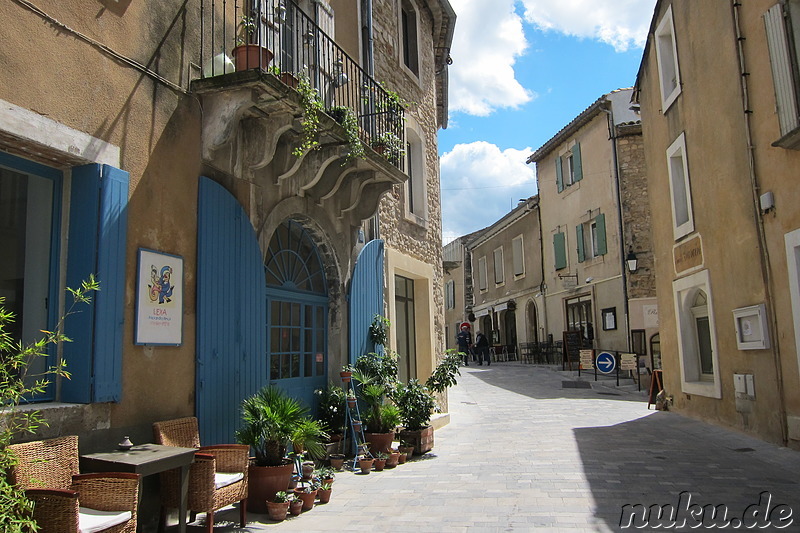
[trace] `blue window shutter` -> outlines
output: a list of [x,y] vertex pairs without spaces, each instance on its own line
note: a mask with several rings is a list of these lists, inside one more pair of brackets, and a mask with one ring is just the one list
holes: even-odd
[[357,259],[350,285],[349,304],[349,363],[354,363],[357,357],[363,354],[376,351],[376,346],[368,339],[368,329],[375,315],[384,313],[384,240],[372,240],[361,250]]
[[597,231],[597,249],[598,255],[605,255],[607,252],[607,242],[605,222],[605,214],[599,214],[595,219]]
[[578,263],[585,261],[585,251],[584,232],[584,228],[582,224],[576,225],[576,237],[577,247]]
[[574,173],[574,182],[582,181],[582,164],[580,147],[580,143],[576,142],[572,149]]
[[558,233],[553,236],[553,241],[555,260],[555,270],[566,268],[567,264],[566,257],[566,252],[565,233]]
[[126,256],[127,238],[127,208],[129,188],[129,173],[107,165],[103,165],[101,182],[99,219],[97,276],[102,289],[94,295],[96,313],[95,318],[94,393],[93,401],[98,402],[120,401],[122,392],[122,344],[124,317]]
[[556,180],[557,188],[558,192],[562,192],[564,188],[563,181],[563,167],[562,158],[558,155],[555,160],[556,172]]
[[[73,341],[64,344],[63,351],[68,370],[73,377],[62,382],[61,401],[87,404],[93,401],[119,401],[121,394],[122,329],[125,286],[125,260],[127,221],[128,173],[107,165],[89,164],[72,169],[68,252],[66,282],[69,287],[76,288],[93,273],[100,283],[100,291],[92,294],[93,303],[89,306],[79,305],[65,321],[65,333]],[[72,300],[67,295],[67,311]]]

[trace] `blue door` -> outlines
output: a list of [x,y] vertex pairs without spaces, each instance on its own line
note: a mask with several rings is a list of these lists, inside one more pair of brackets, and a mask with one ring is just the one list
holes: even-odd
[[372,240],[366,244],[359,254],[356,263],[350,286],[349,301],[349,363],[354,363],[358,356],[375,351],[375,344],[369,340],[368,333],[369,327],[376,315],[384,315],[384,240]]
[[314,408],[314,390],[325,386],[327,382],[327,328],[329,303],[327,285],[322,261],[316,246],[308,233],[300,223],[288,219],[278,227],[270,241],[265,260],[266,281],[268,362],[269,382],[279,387],[308,406]]

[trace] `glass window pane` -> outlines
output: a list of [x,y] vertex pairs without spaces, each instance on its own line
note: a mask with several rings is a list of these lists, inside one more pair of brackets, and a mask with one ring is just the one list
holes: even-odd
[[700,365],[702,374],[713,374],[713,364],[711,343],[710,326],[708,317],[696,317],[696,322],[698,341],[698,345],[700,356]]

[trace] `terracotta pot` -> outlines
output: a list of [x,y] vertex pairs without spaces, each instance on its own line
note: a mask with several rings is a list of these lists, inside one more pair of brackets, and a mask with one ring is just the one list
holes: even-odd
[[302,481],[308,481],[312,479],[313,472],[315,467],[313,461],[304,461],[302,464]]
[[361,473],[366,474],[367,474],[371,471],[374,461],[374,459],[359,459],[359,466],[361,470]]
[[412,455],[414,455],[414,447],[412,446],[399,446],[397,449],[398,452],[406,454],[406,459],[411,458]]
[[276,492],[286,490],[292,477],[294,464],[290,462],[280,466],[262,466],[250,465],[248,471],[248,488],[247,511],[256,513],[265,514],[268,512],[266,503],[273,500]]
[[304,492],[295,492],[296,496],[300,498],[303,501],[302,510],[305,511],[312,509],[317,495],[318,490],[314,490],[308,493]]
[[352,376],[352,372],[343,371],[339,373],[342,380],[342,381],[346,383],[351,381]]
[[393,468],[397,466],[398,465],[400,453],[394,451],[390,451],[390,455],[386,462],[386,468]]
[[318,489],[317,494],[319,499],[319,503],[321,504],[328,503],[330,499],[332,491],[332,489],[322,490],[324,489]]
[[376,455],[378,452],[388,454],[395,435],[393,431],[386,433],[365,433],[365,439],[369,444],[369,450],[372,455]]
[[340,472],[343,468],[345,459],[345,456],[341,454],[331,455],[329,458],[330,466],[336,470]]
[[349,409],[354,409],[356,406],[357,400],[354,398],[347,398],[346,402]]
[[302,511],[303,506],[303,502],[301,499],[297,499],[290,502],[289,509],[290,514],[294,516],[300,515]]
[[375,459],[374,462],[373,467],[375,471],[381,471],[385,468],[387,461],[387,459]]
[[405,452],[401,452],[399,453],[398,464],[403,464],[406,462],[407,458],[407,454]]
[[257,68],[266,69],[268,65],[274,56],[270,50],[257,44],[246,44],[235,47],[233,50],[234,61],[237,71],[252,69]]
[[279,77],[281,81],[289,87],[296,88],[298,84],[298,79],[292,74],[288,72],[282,72]]
[[355,420],[353,420],[352,423],[353,429],[356,433],[360,433],[361,432],[362,426],[361,421]]
[[267,506],[269,518],[276,521],[282,521],[286,518],[289,508],[289,502],[267,502]]
[[420,430],[402,430],[399,434],[399,439],[412,445],[413,445],[415,452],[420,455],[432,450],[434,445],[434,430],[432,426],[428,426]]

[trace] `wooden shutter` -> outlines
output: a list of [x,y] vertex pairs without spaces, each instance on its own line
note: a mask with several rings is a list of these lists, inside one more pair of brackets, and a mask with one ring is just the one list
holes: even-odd
[[585,261],[585,252],[584,229],[583,224],[576,225],[577,254],[579,263]]
[[556,180],[557,188],[558,192],[562,192],[564,188],[563,179],[563,164],[561,156],[557,156],[555,160],[556,174]]
[[566,252],[565,233],[558,233],[554,235],[553,241],[555,261],[555,270],[566,268],[567,264],[566,257]]
[[600,214],[595,218],[597,237],[597,251],[598,255],[605,255],[607,252],[607,240],[605,222],[605,214]]
[[374,351],[380,351],[384,348],[377,347],[368,339],[368,330],[376,314],[384,315],[384,240],[372,240],[366,244],[360,252],[356,261],[350,286],[349,303],[349,352],[347,362],[353,364],[360,355]]
[[798,111],[797,100],[792,72],[789,39],[786,29],[782,4],[776,4],[765,13],[764,17],[775,95],[781,135],[785,135],[795,129],[798,125]]
[[582,164],[580,147],[580,143],[576,142],[572,149],[573,163],[574,182],[582,181]]

